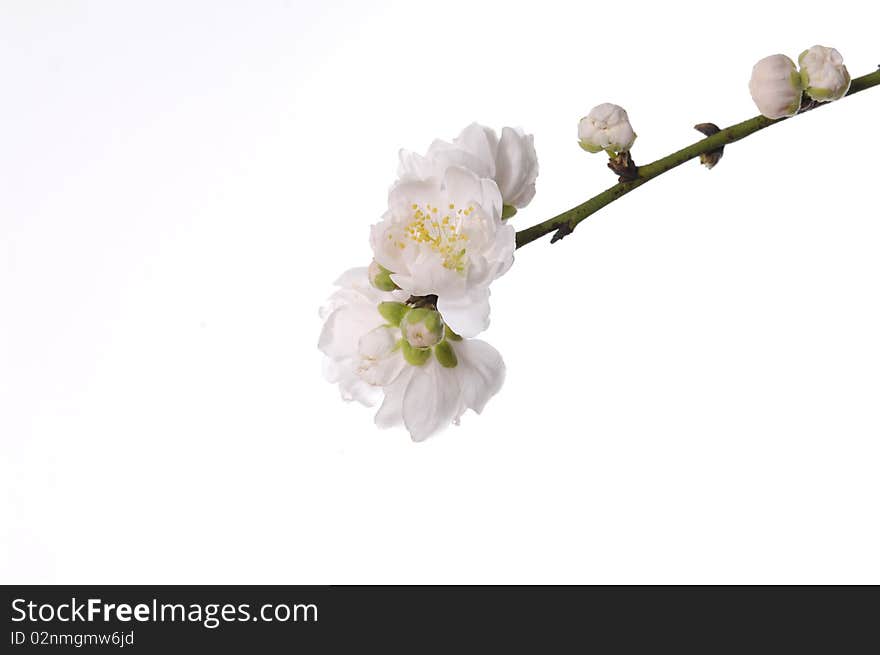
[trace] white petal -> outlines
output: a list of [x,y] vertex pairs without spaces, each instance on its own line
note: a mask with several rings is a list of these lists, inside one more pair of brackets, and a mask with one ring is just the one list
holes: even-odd
[[442,173],[442,170],[438,170],[437,163],[432,159],[407,150],[400,150],[399,157],[398,176],[403,179],[411,179],[422,180]]
[[323,353],[330,357],[339,358],[351,356],[357,351],[357,344],[363,332],[363,325],[357,321],[351,320],[352,312],[349,307],[342,307],[332,312],[326,319],[319,338],[318,347]]
[[385,326],[380,326],[362,335],[359,340],[358,351],[361,356],[374,359],[378,359],[390,355],[397,342],[397,336],[399,333],[396,329]]
[[368,267],[355,267],[348,270],[341,274],[334,283],[334,286],[341,287],[359,287],[364,281],[368,281]]
[[489,297],[490,293],[488,288],[479,288],[473,290],[466,296],[450,298],[443,296],[438,298],[437,307],[443,318],[453,331],[463,337],[473,337],[488,328],[490,311]]
[[493,272],[493,279],[499,277],[508,271],[514,261],[514,255],[516,248],[516,229],[511,224],[503,224],[498,227],[492,246],[484,253],[485,257],[496,264],[495,270]]
[[391,383],[399,374],[405,365],[405,361],[400,350],[396,348],[400,335],[400,329],[385,326],[381,326],[362,336],[359,342],[359,358],[356,371],[359,377],[370,385],[377,386],[384,386]]
[[359,377],[367,383],[377,387],[384,387],[391,384],[396,380],[407,365],[407,364],[401,352],[398,351],[393,354],[380,360],[370,360],[362,359],[357,370]]
[[435,141],[431,146],[428,152],[428,159],[435,164],[435,174],[441,174],[450,167],[459,167],[467,169],[480,177],[491,177],[494,173],[494,160],[484,158],[456,145],[441,141]]
[[375,416],[375,424],[382,429],[400,425],[403,421],[403,407],[404,395],[413,375],[415,367],[407,366],[393,382],[384,388],[385,398]]
[[457,375],[464,405],[478,413],[482,411],[489,399],[501,389],[505,376],[505,365],[499,352],[486,342],[479,340],[465,340],[452,344],[458,358],[458,365],[453,370]]
[[432,358],[424,365],[415,370],[405,393],[403,401],[403,415],[404,423],[414,441],[421,441],[449,425],[457,416],[460,398],[458,381],[452,369],[444,368]]
[[458,166],[454,166],[447,169],[444,180],[449,197],[459,204],[476,203],[481,203],[483,194],[480,177],[468,169]]
[[472,154],[478,159],[485,164],[485,171],[471,169],[481,177],[495,177],[495,161],[498,144],[498,137],[492,128],[477,123],[473,123],[463,129],[459,136],[454,139],[454,144],[460,148]]
[[518,208],[525,207],[535,195],[535,182],[538,172],[537,156],[534,147],[533,136],[524,134],[521,130],[505,127],[502,132],[496,157],[496,171],[495,180],[501,193],[504,204],[512,205]]
[[355,358],[348,358],[336,361],[329,359],[324,359],[324,373],[327,380],[338,384],[341,397],[346,401],[356,401],[365,406],[371,406],[375,405],[381,394],[380,388],[369,384],[358,376],[355,372],[357,363]]
[[481,194],[478,200],[479,204],[492,222],[496,224],[500,221],[503,204],[503,200],[502,195],[495,181],[491,179],[483,179],[481,182]]

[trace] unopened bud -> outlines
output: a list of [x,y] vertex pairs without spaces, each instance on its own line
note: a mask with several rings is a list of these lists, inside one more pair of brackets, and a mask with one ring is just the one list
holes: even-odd
[[380,265],[377,261],[373,260],[368,269],[368,274],[370,282],[374,287],[382,291],[391,292],[400,288],[395,284],[391,278],[391,271]]
[[772,119],[777,119],[793,115],[797,112],[800,107],[803,88],[801,78],[793,61],[785,55],[777,54],[763,58],[754,65],[749,85],[751,95],[761,114]]
[[631,148],[637,136],[633,130],[628,118],[627,112],[620,106],[609,103],[603,103],[593,108],[588,115],[581,119],[578,126],[578,136],[581,147],[588,152],[595,153],[604,150],[614,156]]
[[830,101],[842,98],[847,93],[852,79],[843,63],[843,59],[837,49],[816,45],[801,53],[798,60],[800,67],[800,74],[805,92],[813,99],[819,101]]
[[444,324],[439,311],[427,308],[416,308],[410,310],[402,319],[400,326],[403,338],[412,346],[418,348],[429,348],[437,344],[442,340],[444,333]]

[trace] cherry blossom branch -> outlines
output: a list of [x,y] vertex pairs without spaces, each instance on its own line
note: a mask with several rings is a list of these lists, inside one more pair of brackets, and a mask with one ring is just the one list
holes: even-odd
[[[636,178],[622,181],[583,203],[547,220],[517,232],[516,237],[516,247],[519,248],[551,232],[555,232],[551,244],[559,240],[571,233],[579,223],[609,204],[654,178],[692,159],[718,151],[726,145],[737,141],[758,131],[788,119],[772,119],[761,115],[723,129],[678,151],[644,166],[640,166],[635,169]],[[880,70],[872,73],[853,79],[847,95],[851,95],[875,86],[880,85]],[[812,103],[803,106],[799,114],[816,107],[831,103]]]

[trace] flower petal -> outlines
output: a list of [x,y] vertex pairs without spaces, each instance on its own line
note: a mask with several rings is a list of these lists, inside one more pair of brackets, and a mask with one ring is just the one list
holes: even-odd
[[355,358],[350,358],[338,360],[327,359],[323,360],[324,375],[329,382],[338,384],[341,397],[346,401],[356,401],[365,406],[370,407],[375,405],[381,395],[380,387],[372,386],[362,379],[355,373],[356,363]]
[[398,176],[402,179],[409,179],[422,180],[436,175],[443,172],[438,167],[437,163],[429,157],[425,157],[409,150],[403,149],[399,151],[399,157]]
[[415,371],[415,367],[407,366],[393,382],[384,388],[385,398],[374,419],[376,426],[383,429],[400,425],[403,420],[403,405],[405,393]]
[[404,423],[414,441],[422,441],[450,424],[458,414],[460,398],[458,381],[452,369],[447,369],[433,359],[415,371],[404,395],[403,404],[403,415]]
[[501,193],[504,203],[521,209],[530,203],[535,194],[535,182],[538,172],[538,166],[537,155],[534,148],[534,140],[532,135],[526,135],[519,129],[504,127],[502,133],[496,157],[496,171],[495,180]]
[[473,337],[488,328],[489,324],[490,307],[489,300],[490,292],[488,288],[472,289],[468,295],[450,298],[443,296],[438,298],[437,308],[446,323],[456,333],[463,337]]
[[361,336],[360,332],[361,324],[350,320],[351,312],[348,307],[342,307],[333,311],[326,319],[319,338],[318,347],[325,355],[335,358],[340,358],[352,355],[357,349],[357,343]]
[[504,381],[506,369],[504,362],[499,352],[486,342],[479,340],[464,340],[453,345],[458,359],[458,365],[453,370],[457,376],[463,401],[466,406],[479,414],[483,409],[490,398],[500,390]]

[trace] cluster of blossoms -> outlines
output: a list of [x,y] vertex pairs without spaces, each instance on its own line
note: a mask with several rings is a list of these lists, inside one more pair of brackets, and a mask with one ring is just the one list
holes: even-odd
[[[397,179],[390,188],[386,213],[371,228],[372,263],[346,271],[336,282],[337,289],[320,313],[324,321],[318,347],[326,356],[324,369],[329,380],[338,385],[343,398],[372,406],[382,401],[374,419],[379,428],[403,425],[417,442],[458,421],[469,408],[479,414],[504,383],[505,362],[492,346],[475,338],[489,326],[491,284],[512,267],[517,234],[508,221],[535,196],[538,163],[532,136],[506,126],[501,132],[473,123],[450,142],[437,140],[422,154],[401,150]],[[838,50],[817,45],[803,52],[796,63],[782,54],[765,57],[754,66],[749,87],[753,99],[763,115],[776,120],[797,113],[805,96],[808,103],[833,101],[846,95],[852,82]],[[629,153],[637,137],[624,108],[605,102],[593,108],[578,124],[578,144],[589,153],[608,153],[608,165],[623,182],[643,176]],[[724,145],[700,154],[700,161],[711,169],[722,156]],[[707,137],[721,130],[710,122],[694,126]],[[560,238],[573,229],[569,224],[550,224]]]
[[777,119],[793,115],[800,110],[804,94],[814,101],[823,102],[837,100],[845,96],[850,86],[851,78],[837,49],[816,45],[799,54],[797,66],[789,57],[782,54],[771,55],[760,60],[753,68],[749,86],[751,95],[760,112],[768,118]]
[[368,267],[350,269],[336,281],[337,290],[322,310],[324,324],[319,343],[328,379],[338,384],[343,398],[371,406],[383,399],[374,420],[380,428],[403,424],[414,440],[422,440],[455,422],[469,409],[479,413],[503,383],[505,368],[500,354],[486,342],[472,338],[488,328],[490,284],[512,267],[515,247],[515,229],[506,221],[534,198],[538,165],[532,136],[506,126],[499,137],[494,130],[473,123],[451,142],[436,140],[424,155],[402,150],[397,180],[390,188],[387,211],[370,231],[373,261]]

